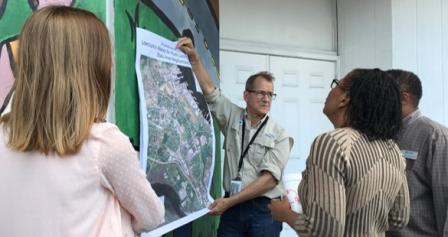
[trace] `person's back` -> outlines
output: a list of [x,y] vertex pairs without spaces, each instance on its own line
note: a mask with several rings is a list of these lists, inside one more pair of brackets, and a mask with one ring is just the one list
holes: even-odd
[[398,83],[394,82],[386,73],[378,69],[355,69],[340,80],[334,79],[323,110],[336,129],[318,136],[312,144],[299,187],[299,196],[302,203],[303,213],[297,214],[288,209],[290,203],[283,201],[273,201],[270,206],[274,219],[285,221],[296,230],[300,236],[340,236],[362,237],[384,236],[386,231],[401,228],[407,224],[409,216],[409,196],[405,172],[405,164],[398,147],[394,141],[400,129],[401,119],[400,115],[401,107]]
[[47,237],[66,236],[134,236],[134,231],[139,232],[153,229],[163,221],[164,208],[139,166],[137,155],[126,136],[120,132],[116,126],[104,122],[110,96],[112,55],[108,31],[104,24],[92,13],[80,9],[59,6],[44,8],[35,12],[26,22],[21,33],[16,72],[15,94],[12,100],[10,112],[0,118],[0,236],[43,236]]
[[7,131],[0,124],[0,192],[1,199],[0,204],[0,236],[74,236],[121,236],[126,235],[133,236],[130,212],[134,221],[133,225],[139,230],[155,228],[163,217],[162,208],[157,201],[149,199],[156,196],[147,182],[143,173],[138,167],[137,155],[125,136],[113,124],[101,123],[93,126],[89,137],[78,153],[67,157],[61,157],[55,154],[46,155],[36,151],[32,152],[18,152],[7,148]]
[[[323,137],[329,137],[335,141],[334,146],[327,147],[326,151],[331,152],[332,148],[338,151],[340,159],[336,159],[344,169],[344,175],[346,202],[345,225],[344,236],[384,236],[385,230],[401,228],[403,224],[403,220],[397,220],[389,219],[389,215],[400,189],[404,188],[407,189],[406,182],[403,171],[405,166],[399,149],[393,140],[379,140],[369,141],[368,138],[352,128],[341,128],[328,133]],[[328,190],[322,193],[338,193],[333,190]],[[335,199],[340,198],[336,194]],[[316,139],[323,139],[322,136]]]
[[[310,177],[317,177],[318,181],[314,181],[315,185],[309,185],[309,182],[302,182],[300,186],[299,191],[303,205],[315,208],[317,213],[329,211],[327,218],[319,218],[309,221],[319,230],[313,230],[321,236],[328,236],[330,230],[336,236],[372,236],[384,236],[384,232],[390,229],[397,229],[403,227],[404,219],[394,219],[395,214],[389,215],[393,209],[394,203],[404,203],[404,196],[402,201],[396,201],[400,192],[407,191],[406,180],[404,173],[404,163],[398,147],[393,140],[375,140],[371,141],[357,130],[350,128],[340,128],[324,134],[317,137],[313,144],[312,150],[307,161],[307,169],[303,174],[303,180],[312,182]],[[325,202],[309,203],[308,197],[315,195],[330,195],[327,199],[335,203],[329,204]]]
[[[438,185],[438,183],[444,183],[447,181],[442,177],[446,176],[448,148],[448,129],[442,125],[422,115],[418,110],[417,114],[413,114],[414,119],[408,125],[404,120],[404,126],[399,135],[398,144],[401,150],[405,152],[417,150],[418,152],[414,158],[409,154],[405,154],[407,162],[407,172],[411,201],[411,216],[409,225],[398,233],[391,232],[389,236],[437,236],[446,234],[444,228],[446,224],[448,203],[446,199],[442,198],[447,194],[442,190],[446,189],[446,185]],[[446,220],[441,222],[437,220]]]
[[411,201],[411,208],[409,224],[400,231],[394,231],[386,233],[388,237],[402,236],[411,237],[416,236],[420,237],[433,236],[448,236],[448,182],[448,128],[424,116],[419,109],[419,102],[423,94],[422,86],[419,77],[412,72],[398,69],[388,70],[389,74],[394,77],[400,85],[401,90],[402,112],[402,128],[398,137],[398,144],[406,160],[406,171]]

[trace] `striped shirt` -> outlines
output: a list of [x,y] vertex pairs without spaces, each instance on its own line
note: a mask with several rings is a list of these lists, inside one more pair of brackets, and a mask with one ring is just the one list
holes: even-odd
[[384,236],[385,230],[401,228],[407,224],[409,216],[409,197],[405,171],[405,163],[398,147],[393,140],[381,140],[369,141],[366,136],[351,128],[340,128],[319,136],[313,142],[301,183],[299,187],[299,193],[303,208],[303,213],[295,223],[294,228],[301,237],[310,236]]

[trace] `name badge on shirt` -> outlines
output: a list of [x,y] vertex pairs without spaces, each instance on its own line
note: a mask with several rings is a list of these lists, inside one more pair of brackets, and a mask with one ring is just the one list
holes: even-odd
[[415,160],[417,159],[418,153],[419,152],[407,150],[401,150],[401,151],[403,155],[406,159]]
[[240,192],[241,190],[242,185],[242,181],[241,180],[233,179],[235,180],[231,180],[230,191],[230,196],[232,196]]

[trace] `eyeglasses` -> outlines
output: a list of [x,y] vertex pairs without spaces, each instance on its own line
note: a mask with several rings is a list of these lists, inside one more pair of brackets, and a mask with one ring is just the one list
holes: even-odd
[[262,99],[266,96],[268,96],[268,98],[274,100],[276,97],[278,95],[272,92],[257,90],[253,90],[247,89],[245,90],[251,93],[254,93],[256,95],[257,99],[261,100]]
[[331,89],[335,88],[337,86],[341,88],[342,90],[346,90],[348,89],[340,84],[340,80],[336,79],[333,79],[330,86]]

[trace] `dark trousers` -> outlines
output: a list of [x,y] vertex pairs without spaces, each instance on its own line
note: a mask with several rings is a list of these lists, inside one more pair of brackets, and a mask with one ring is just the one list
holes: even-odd
[[218,231],[218,237],[279,237],[282,227],[282,222],[274,221],[267,206],[270,203],[271,199],[264,197],[257,197],[259,198],[252,199],[234,206],[225,211],[221,216]]

